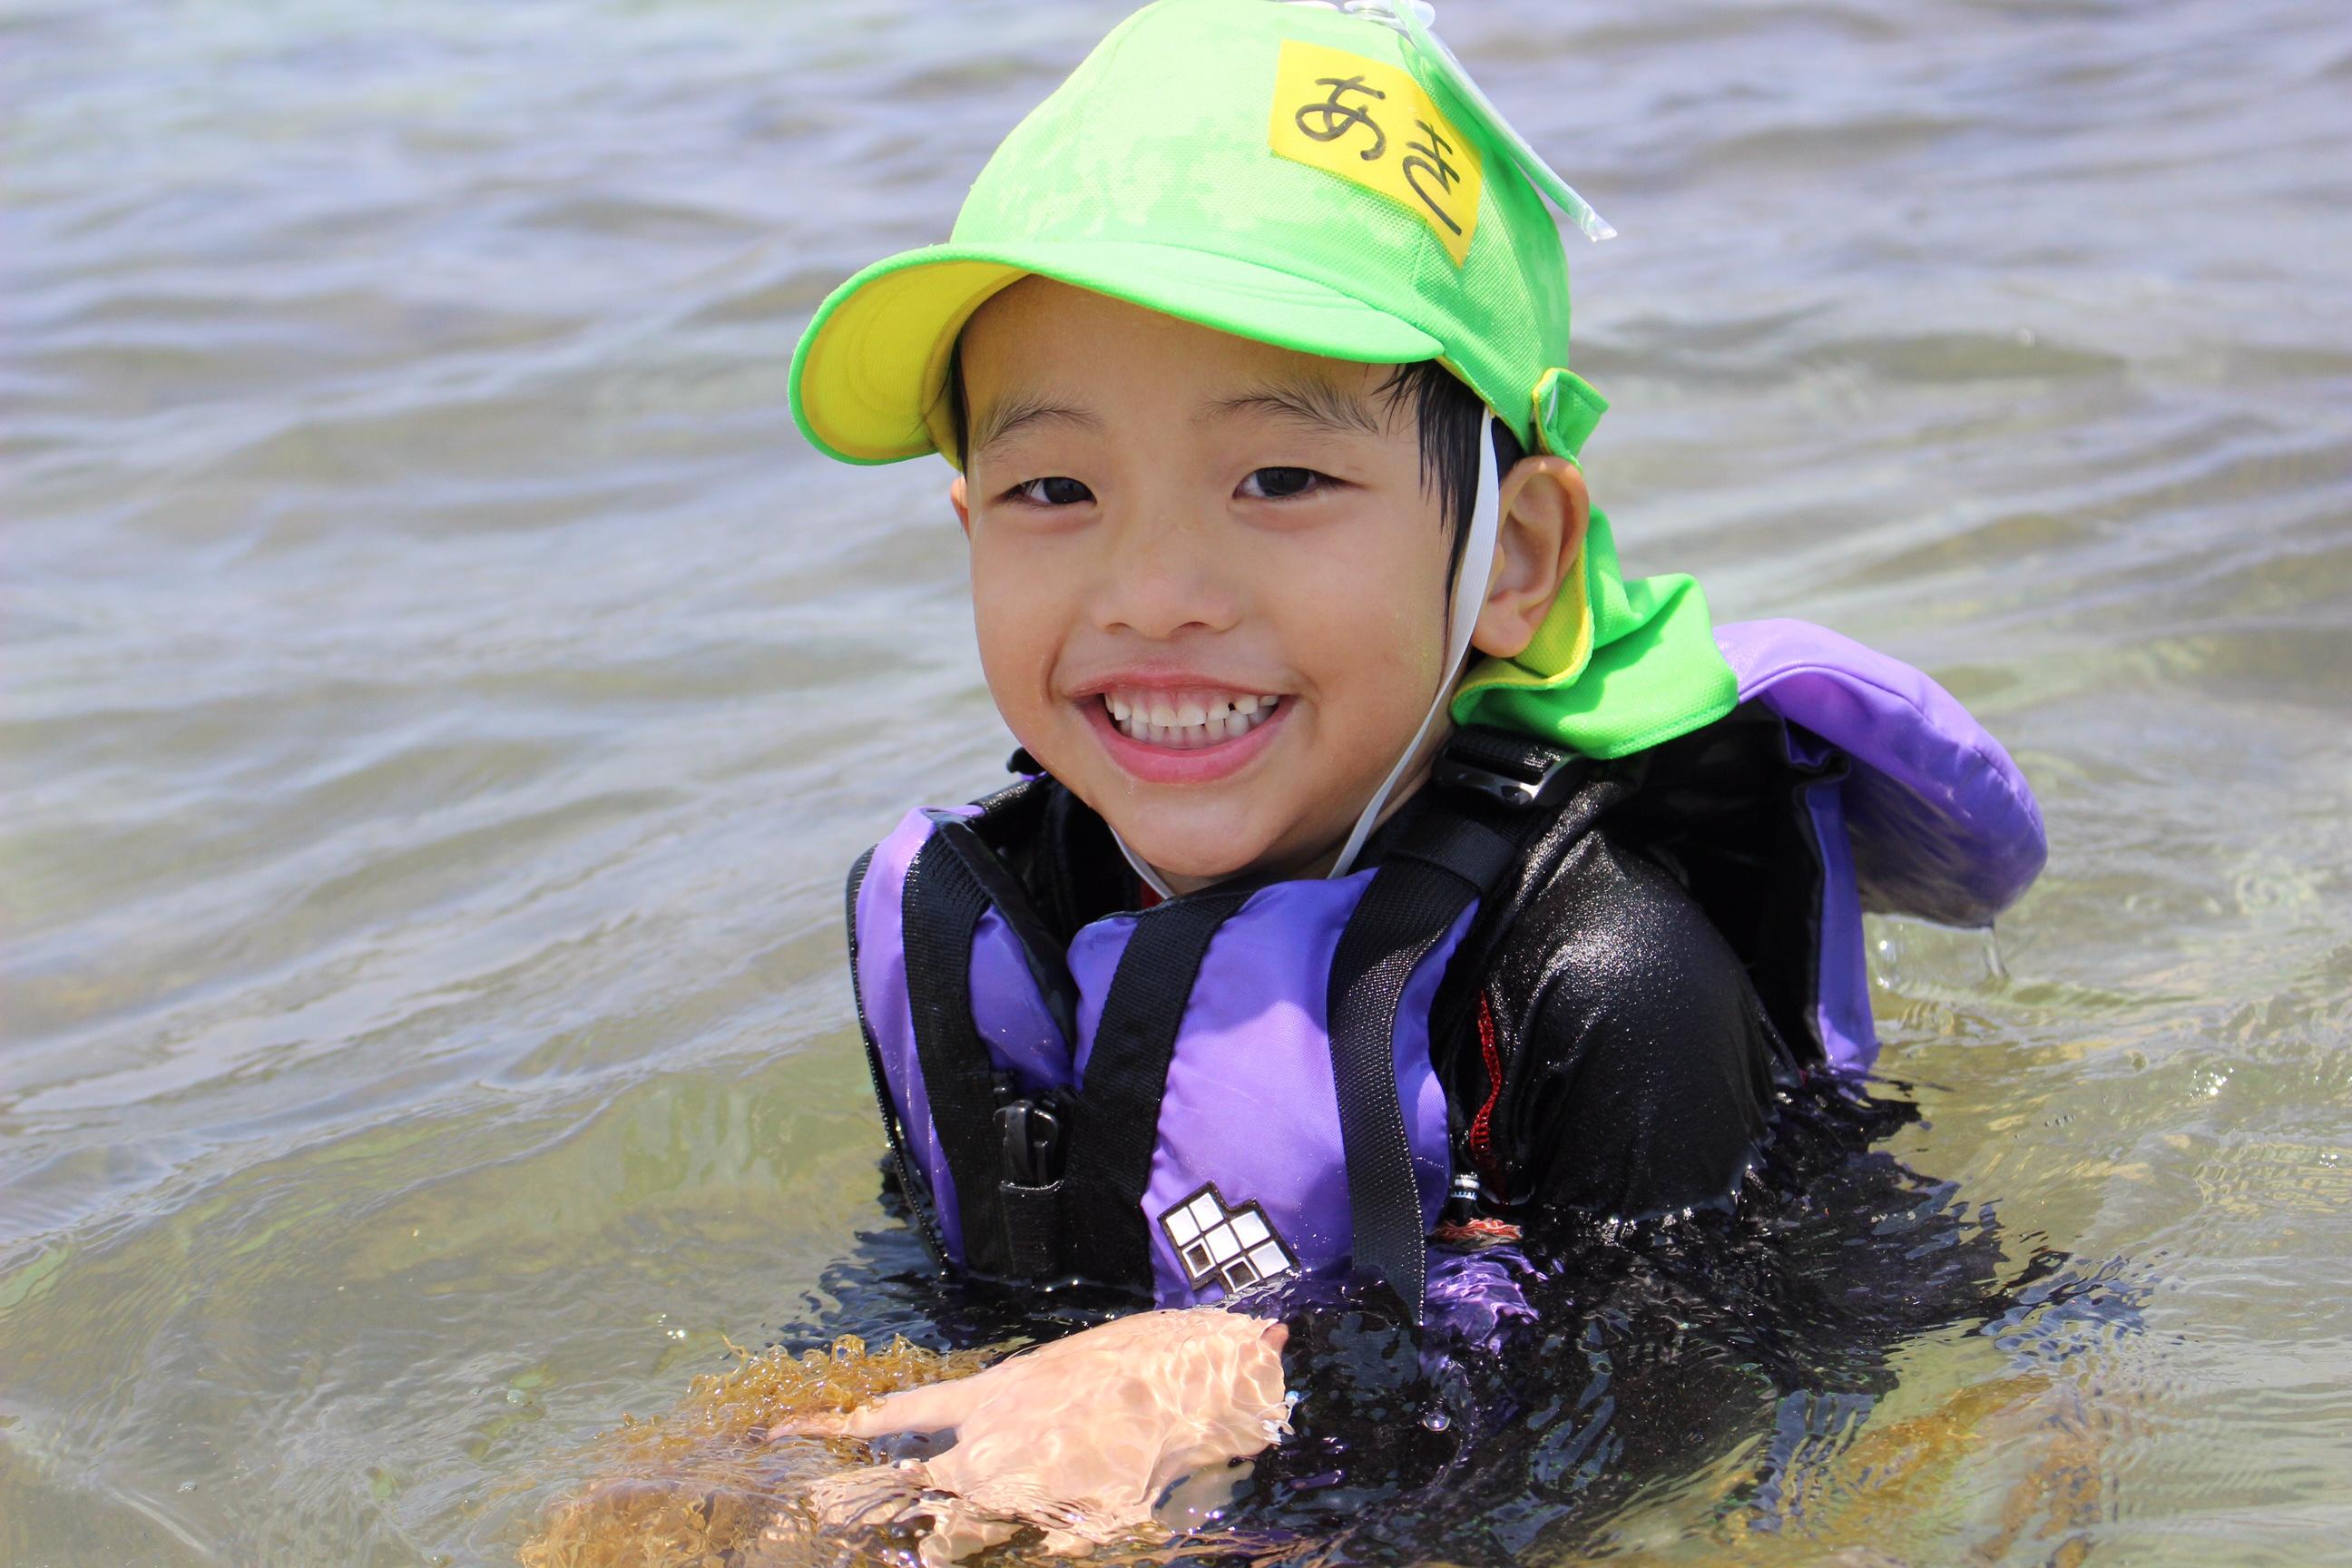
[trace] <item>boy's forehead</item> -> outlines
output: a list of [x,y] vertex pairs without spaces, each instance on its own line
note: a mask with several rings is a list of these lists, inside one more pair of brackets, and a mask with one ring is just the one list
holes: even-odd
[[1318,356],[1224,332],[1041,277],[1028,277],[1001,291],[974,312],[959,341],[961,366],[973,412],[984,423],[992,405],[1016,398],[1081,402],[1093,391],[1135,390],[1140,383],[1192,405],[1199,417],[1256,412],[1377,431],[1381,425],[1373,391],[1394,368]]

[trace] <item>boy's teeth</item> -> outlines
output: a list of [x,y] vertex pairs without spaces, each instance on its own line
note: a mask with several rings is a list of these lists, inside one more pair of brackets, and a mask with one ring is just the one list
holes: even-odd
[[1134,740],[1173,749],[1192,749],[1241,737],[1273,715],[1278,697],[1215,692],[1129,693],[1105,693],[1104,704],[1116,727]]

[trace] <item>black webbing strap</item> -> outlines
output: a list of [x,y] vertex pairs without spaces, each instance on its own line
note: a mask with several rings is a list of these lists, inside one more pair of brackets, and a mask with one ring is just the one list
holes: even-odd
[[1358,1269],[1380,1274],[1420,1321],[1427,1266],[1423,1217],[1393,1061],[1393,1035],[1400,1005],[1410,977],[1471,904],[1501,880],[1517,858],[1519,824],[1507,809],[1433,799],[1402,827],[1339,937],[1329,978],[1329,1040],[1350,1195],[1353,1261]]
[[1062,1208],[1066,1183],[1061,1179],[1032,1184],[1000,1179],[995,1189],[1003,1223],[1007,1262],[1003,1277],[1019,1282],[1048,1282],[1072,1272],[1066,1262]]
[[960,858],[927,839],[909,862],[901,905],[906,970],[917,1052],[930,1113],[955,1189],[965,1267],[984,1276],[1002,1277],[1009,1270],[997,1194],[1000,1173],[994,1122],[997,1075],[971,1016],[969,984],[972,941],[988,898]]
[[[956,855],[1011,934],[1047,1012],[1066,1041],[1076,1038],[1077,994],[1059,943],[1054,937],[1016,875],[976,832],[971,820],[950,813],[933,812],[931,842]],[[1025,784],[1005,793],[1026,789]]]
[[1086,1069],[1066,1149],[1064,1205],[1066,1262],[1093,1281],[1150,1290],[1152,1281],[1149,1228],[1141,1211],[1175,1043],[1207,948],[1220,927],[1245,902],[1245,893],[1206,893],[1171,901],[1139,914],[1112,979]]

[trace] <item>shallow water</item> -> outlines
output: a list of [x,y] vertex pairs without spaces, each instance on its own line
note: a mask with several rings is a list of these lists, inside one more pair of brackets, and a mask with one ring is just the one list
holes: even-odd
[[[874,1128],[840,966],[839,874],[908,802],[987,788],[1006,748],[977,675],[939,464],[851,471],[803,449],[784,411],[784,364],[809,308],[865,259],[940,235],[984,151],[1121,10],[1119,5],[7,5],[0,10],[0,1561],[37,1564],[507,1562],[586,1439],[787,1326],[835,1320],[874,1206]],[[2352,12],[2277,0],[1560,7],[1452,0],[1444,29],[1490,89],[1625,235],[1575,250],[1580,365],[1616,403],[1590,455],[1631,570],[1696,570],[1722,617],[1807,615],[1926,667],[1978,709],[2042,790],[2055,853],[1998,947],[1908,926],[1879,930],[1885,1069],[1914,1083],[1928,1118],[1895,1152],[1998,1211],[2010,1234],[2140,1271],[2146,1325],[2068,1363],[2101,1484],[2086,1535],[2098,1562],[2352,1563]],[[1871,1545],[1919,1562],[2048,1557],[2049,1532],[2003,1533],[2047,1447],[1991,1426],[1952,1448],[1931,1493],[1862,1512]],[[2016,1370],[1980,1337],[1910,1344],[1886,1423],[1972,1416]],[[1622,1541],[1696,1561],[1730,1550],[1703,1508],[1674,1493],[1629,1513]]]

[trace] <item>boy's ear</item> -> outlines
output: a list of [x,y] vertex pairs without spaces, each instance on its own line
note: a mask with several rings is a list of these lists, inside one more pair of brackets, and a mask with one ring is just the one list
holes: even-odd
[[966,476],[959,471],[950,484],[948,495],[963,531],[968,539],[971,531],[971,522]]
[[1505,476],[1499,488],[1500,524],[1496,545],[1495,572],[1471,637],[1474,647],[1491,656],[1508,659],[1526,650],[1542,626],[1570,572],[1580,567],[1590,516],[1590,497],[1582,473],[1571,461],[1553,454],[1523,457]]

